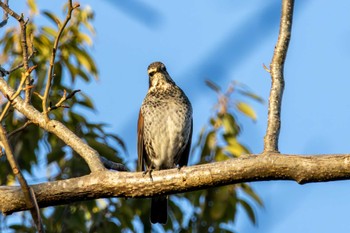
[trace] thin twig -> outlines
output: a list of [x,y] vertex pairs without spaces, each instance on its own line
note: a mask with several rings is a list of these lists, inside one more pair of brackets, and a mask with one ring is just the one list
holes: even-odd
[[39,210],[38,205],[35,205],[34,195],[33,197],[31,193],[30,189],[21,171],[15,158],[11,147],[6,136],[6,134],[5,130],[1,124],[0,125],[0,137],[3,148],[4,147],[7,159],[12,169],[13,173],[16,177],[19,182],[24,195],[26,205],[30,211],[33,219],[37,227],[38,231],[39,232],[43,232],[43,229]]
[[9,138],[18,133],[19,132],[23,131],[27,126],[33,123],[33,122],[29,120],[27,121],[20,127],[8,134],[7,135],[8,139]]
[[79,6],[80,5],[75,5],[73,8],[72,1],[73,0],[68,0],[68,11],[64,22],[61,26],[58,32],[58,34],[55,40],[50,61],[50,64],[48,73],[48,77],[43,98],[42,104],[43,114],[44,114],[47,121],[49,120],[48,113],[48,102],[49,94],[53,77],[53,68],[54,64],[59,41],[62,34],[71,17],[73,10]]
[[274,54],[272,61],[270,65],[270,70],[272,81],[269,100],[268,117],[268,123],[266,133],[264,140],[264,152],[278,152],[278,141],[280,129],[281,121],[280,117],[281,113],[281,106],[282,98],[284,87],[284,65],[286,57],[291,34],[293,15],[294,0],[282,0],[282,12],[280,24],[280,28],[279,35],[277,43],[275,47]]
[[22,90],[27,89],[27,87],[23,89],[24,82],[25,82],[30,75],[30,73],[37,67],[36,65],[31,67],[24,73],[22,73],[22,77],[19,85],[15,93],[11,96],[7,96],[9,100],[6,105],[0,116],[0,122],[1,122],[7,113],[7,111],[8,111],[12,101],[13,100],[18,96],[19,96]]
[[0,66],[0,74],[1,76],[5,76],[9,74],[9,72]]
[[[24,63],[22,63],[20,64],[8,71],[7,70],[8,74],[9,74],[23,67],[24,65]],[[35,53],[36,55],[36,51],[33,51],[28,57],[28,61],[32,58]]]
[[67,100],[70,99],[78,92],[80,92],[80,90],[75,90],[68,95],[67,94],[66,90],[64,90],[64,92],[60,100],[53,106],[50,105],[48,108],[48,112],[49,112],[53,110],[61,107],[66,108],[70,108],[62,104]]
[[[4,9],[3,12],[3,18],[1,22],[0,23],[0,28],[5,26],[7,23],[9,16],[8,18],[8,14]],[[8,5],[8,0],[4,0],[3,4],[4,3],[6,5]]]
[[38,219],[38,223],[40,224],[37,224],[38,230],[38,232],[44,232],[41,216],[40,212],[40,208],[37,201],[35,193],[32,187],[29,187],[30,194],[32,198],[32,203],[33,203],[35,208],[33,209],[36,211],[36,215]]
[[[27,43],[26,26],[28,21],[24,21],[23,15],[18,14],[8,7],[8,5],[0,1],[0,5],[4,10],[5,12],[9,14],[19,22],[21,30],[21,44],[22,50],[23,64],[26,71],[29,67],[28,62],[28,47]],[[26,102],[30,102],[30,98],[31,92],[30,88],[27,88],[30,86],[31,80],[30,76],[28,76],[26,80],[26,84],[25,95],[25,100]]]
[[[20,96],[16,96],[18,97],[12,100],[13,105],[16,110],[21,113],[35,124],[42,128],[48,132],[54,134],[75,151],[85,160],[89,167],[92,173],[100,171],[105,170],[103,164],[99,158],[98,152],[89,146],[85,142],[66,127],[59,121],[51,120],[47,122],[43,114],[41,113],[30,104],[25,102]],[[12,89],[4,78],[0,77],[0,92],[2,92],[4,96],[12,96],[15,94],[15,90]]]
[[8,7],[8,5],[6,1],[2,2],[0,0],[0,7],[3,8],[3,9],[6,13],[11,15],[13,17],[19,21],[22,17],[18,14]]
[[[22,51],[23,63],[25,70],[28,70],[29,67],[28,62],[28,57],[29,59],[28,53],[27,34],[26,29],[27,21],[24,21],[22,16],[22,20],[19,21],[21,28],[21,39]],[[31,88],[28,87],[31,85],[31,79],[30,75],[26,78],[25,87],[26,85],[25,94],[25,100],[28,104],[30,102],[31,94]]]
[[122,163],[117,163],[113,161],[111,161],[106,158],[102,156],[100,156],[100,159],[104,166],[108,169],[119,171],[128,171],[128,170],[125,165],[121,164]]

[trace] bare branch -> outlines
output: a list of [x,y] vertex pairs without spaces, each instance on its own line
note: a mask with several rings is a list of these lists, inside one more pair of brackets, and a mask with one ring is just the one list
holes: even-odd
[[[9,16],[8,18],[8,14],[4,9],[3,12],[3,18],[1,22],[0,23],[0,28],[5,26],[7,23]],[[8,0],[4,0],[4,1],[3,3],[8,6]]]
[[107,169],[109,169],[117,171],[128,171],[128,170],[125,165],[111,161],[106,158],[102,156],[100,156],[100,159],[101,161]]
[[27,121],[20,127],[15,130],[14,130],[10,133],[8,133],[7,137],[9,138],[18,133],[19,132],[23,131],[28,125],[32,124],[33,123],[29,120]]
[[53,68],[54,64],[59,41],[62,34],[71,17],[73,10],[79,6],[79,5],[72,6],[72,0],[68,0],[68,11],[64,22],[61,26],[59,30],[53,46],[49,69],[48,74],[48,79],[46,84],[45,91],[43,96],[42,107],[46,120],[49,120],[48,113],[49,111],[48,106],[48,102],[49,94],[53,77]]
[[[9,74],[19,69],[20,67],[21,69],[24,65],[24,63],[22,63],[20,64],[8,71],[6,72]],[[36,54],[37,51],[33,51],[28,57],[28,61],[32,58],[34,54]]]
[[5,76],[9,74],[9,71],[6,70],[0,66],[0,74],[1,76]]
[[[350,154],[342,155],[317,155],[310,156],[290,155],[274,153],[274,154],[267,153],[256,155],[248,155],[240,158],[207,164],[185,167],[179,169],[172,169],[152,172],[153,182],[148,176],[144,176],[142,172],[126,172],[104,171],[93,173],[89,175],[81,177],[58,181],[48,182],[31,186],[36,194],[38,203],[41,208],[55,205],[66,204],[79,201],[110,197],[121,197],[134,198],[149,197],[159,195],[179,193],[245,182],[277,180],[288,180],[295,181],[301,184],[316,182],[321,182],[350,179]],[[26,206],[24,202],[23,194],[18,187],[0,187],[0,209],[5,214],[9,214],[13,212],[25,210]]]
[[269,72],[271,73],[272,83],[269,100],[268,117],[268,123],[266,133],[264,140],[264,152],[278,152],[278,141],[280,129],[281,121],[280,117],[281,113],[281,106],[282,98],[284,87],[284,73],[283,75],[284,66],[291,34],[293,14],[294,0],[282,0],[282,12],[280,24],[280,28],[278,40],[274,51],[274,55],[271,63]]
[[7,3],[3,2],[0,1],[0,7],[3,8],[3,9],[6,13],[11,15],[14,18],[19,21],[22,19],[23,20],[22,16],[21,16],[8,7]]
[[48,112],[61,107],[65,108],[69,108],[66,106],[62,104],[67,100],[70,99],[78,92],[80,92],[80,90],[75,90],[68,95],[67,94],[66,90],[64,90],[64,92],[60,100],[53,106],[49,105],[47,112],[48,110]]
[[5,130],[1,124],[0,125],[0,137],[3,148],[4,147],[7,159],[11,167],[13,172],[20,184],[22,193],[24,198],[24,201],[26,205],[26,208],[30,210],[33,219],[38,229],[38,232],[43,232],[43,229],[38,205],[34,204],[36,203],[35,198],[31,193],[30,189],[27,183],[27,182],[22,174],[17,162],[15,159],[14,155],[7,139]]
[[[11,103],[15,109],[19,111],[31,121],[35,124],[39,125],[40,127],[49,132],[54,134],[63,141],[81,156],[85,161],[88,165],[91,171],[94,172],[100,171],[105,169],[101,161],[100,161],[98,152],[87,145],[82,139],[77,136],[60,122],[55,120],[51,120],[47,122],[45,115],[41,113],[28,103],[27,103],[19,96],[13,98]],[[7,83],[1,76],[0,79],[0,90],[4,96],[14,96],[15,92]]]
[[16,98],[16,97],[20,95],[20,94],[23,89],[24,82],[25,82],[30,75],[30,73],[38,66],[34,66],[27,69],[28,70],[24,73],[22,73],[22,77],[19,85],[16,92],[12,95],[6,95],[6,96],[9,100],[9,101],[6,105],[0,116],[0,122],[1,122],[7,113],[11,104],[11,101]]

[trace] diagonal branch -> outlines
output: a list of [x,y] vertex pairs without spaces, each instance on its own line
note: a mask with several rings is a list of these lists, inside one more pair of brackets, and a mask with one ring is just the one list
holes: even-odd
[[[7,10],[3,10],[3,17],[1,22],[0,23],[0,28],[5,26],[7,23],[9,17],[8,16],[8,12],[5,11]],[[8,0],[4,0],[3,4],[8,5]]]
[[281,105],[284,86],[284,65],[286,57],[291,34],[293,14],[294,0],[282,0],[282,12],[280,24],[280,28],[279,35],[277,43],[275,47],[274,55],[272,61],[270,65],[270,70],[272,81],[269,100],[268,115],[268,123],[266,133],[264,140],[264,152],[278,152],[278,141],[280,129],[281,121],[280,117],[281,113]]
[[[256,155],[247,155],[240,158],[227,160],[225,161],[187,167],[152,172],[152,181],[149,176],[145,176],[140,172],[126,172],[104,171],[93,173],[89,175],[71,179],[49,182],[33,185],[31,186],[36,194],[38,204],[41,208],[50,206],[100,198],[113,197],[141,198],[169,194],[179,193],[245,182],[277,180],[286,180],[295,181],[301,184],[316,182],[321,182],[350,179],[350,154],[318,155],[307,156],[299,155],[290,155],[275,153],[267,153]],[[17,187],[0,186],[0,205],[0,209],[4,214],[8,214],[18,211],[27,210],[21,190]]]
[[49,94],[53,77],[53,68],[54,64],[59,41],[62,34],[66,26],[70,20],[71,18],[72,13],[75,8],[79,7],[79,5],[72,6],[72,0],[68,0],[68,11],[64,22],[61,26],[59,30],[52,49],[52,52],[48,74],[48,79],[46,84],[45,91],[43,96],[42,105],[43,112],[45,116],[46,120],[49,120],[48,113],[48,102]]
[[33,195],[30,189],[31,189],[28,185],[19,167],[8,141],[5,130],[1,124],[0,126],[0,139],[1,143],[5,150],[7,159],[11,167],[13,172],[20,184],[22,193],[23,193],[24,199],[25,205],[26,203],[26,208],[30,210],[31,214],[36,226],[37,226],[38,232],[44,232],[40,214],[39,208],[37,203],[36,202],[35,194]]
[[[23,100],[19,95],[11,101],[14,108],[25,116],[34,124],[38,125],[45,130],[49,132],[54,134],[63,141],[81,156],[85,161],[88,165],[92,173],[93,172],[100,171],[105,169],[101,161],[100,161],[98,152],[87,145],[82,139],[77,136],[60,122],[55,120],[51,120],[47,123],[45,116],[37,110],[31,105]],[[14,96],[15,92],[7,83],[1,76],[0,79],[0,90],[4,96]]]
[[[23,65],[26,71],[27,70],[29,69],[28,61],[29,57],[28,53],[27,34],[27,30],[26,26],[28,22],[23,19],[23,15],[20,15],[15,12],[11,9],[9,7],[6,3],[2,3],[0,0],[0,5],[4,10],[7,14],[9,14],[19,22],[21,30],[21,45],[22,49]],[[28,76],[25,82],[26,87],[25,92],[25,100],[26,102],[30,102],[31,91],[29,87],[31,82],[31,80],[30,76]]]
[[[33,66],[28,69],[27,69],[25,73],[22,73],[22,76],[19,84],[16,91],[13,95],[9,96],[9,95],[6,96],[9,100],[5,106],[3,110],[0,115],[0,122],[3,120],[7,113],[10,107],[12,100],[19,96],[23,89],[24,82],[26,81],[29,76],[30,78],[30,73],[38,66]],[[27,89],[26,87],[25,89]]]

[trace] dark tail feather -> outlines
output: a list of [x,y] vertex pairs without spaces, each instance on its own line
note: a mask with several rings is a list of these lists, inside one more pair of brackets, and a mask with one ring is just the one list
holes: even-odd
[[160,197],[156,197],[152,198],[151,205],[151,213],[150,217],[151,223],[157,223],[166,224],[167,220],[167,204],[168,206],[167,200],[167,196],[158,196]]

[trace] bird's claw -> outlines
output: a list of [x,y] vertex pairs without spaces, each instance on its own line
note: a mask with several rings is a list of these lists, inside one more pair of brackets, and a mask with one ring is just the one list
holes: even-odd
[[151,174],[153,170],[154,169],[148,168],[143,172],[143,177],[148,173],[151,180],[152,181],[153,181],[152,174]]

